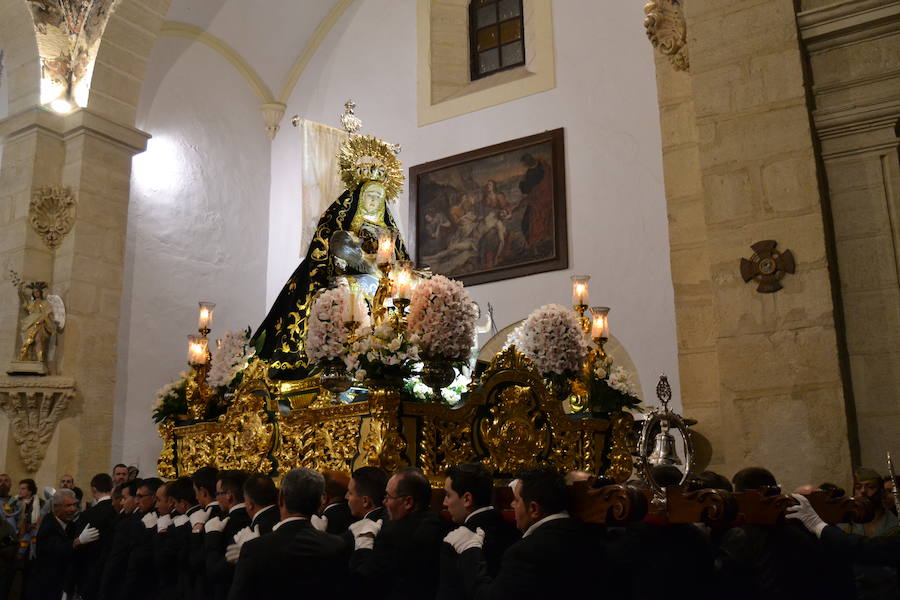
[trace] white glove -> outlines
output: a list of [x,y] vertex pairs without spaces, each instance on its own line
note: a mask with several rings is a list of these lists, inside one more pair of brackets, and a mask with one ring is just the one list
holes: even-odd
[[444,541],[452,546],[457,553],[461,553],[472,548],[482,548],[484,541],[485,532],[482,528],[478,528],[475,532],[471,531],[468,527],[460,526],[449,533],[445,536]]
[[234,541],[236,545],[241,546],[248,541],[260,537],[260,534],[255,530],[248,526],[242,529],[234,535]]
[[225,554],[226,561],[230,564],[236,564],[239,558],[241,550],[241,545],[235,543],[227,546]]
[[79,535],[77,539],[80,545],[90,544],[100,538],[99,530],[90,525],[88,525]]
[[313,515],[310,520],[314,528],[319,531],[324,532],[326,531],[328,524],[328,520],[327,516],[323,516]]
[[174,522],[171,516],[167,514],[159,517],[157,521],[156,526],[158,532],[162,532],[166,530]]
[[364,518],[351,524],[349,528],[354,537],[355,549],[372,549],[374,546],[374,540],[381,530],[383,521],[380,519],[374,522],[369,519]]
[[179,515],[173,518],[173,522],[176,527],[180,527],[189,522],[189,517],[185,515]]
[[792,494],[799,504],[788,507],[787,511],[786,518],[799,520],[806,529],[818,537],[821,537],[821,533],[827,525],[819,516],[813,508],[806,497],[799,494]]
[[231,517],[225,517],[223,520],[218,517],[214,517],[208,520],[205,525],[204,528],[207,533],[214,532],[222,532],[230,518]]
[[189,516],[189,520],[192,526],[193,527],[199,524],[205,523],[209,518],[209,514],[204,510],[197,510]]
[[253,539],[260,537],[260,534],[255,530],[249,527],[245,527],[235,534],[234,539],[234,543],[229,545],[226,549],[226,553],[225,555],[228,563],[235,564],[238,560],[243,544]]
[[155,528],[158,521],[158,516],[153,512],[147,512],[141,519],[147,529]]

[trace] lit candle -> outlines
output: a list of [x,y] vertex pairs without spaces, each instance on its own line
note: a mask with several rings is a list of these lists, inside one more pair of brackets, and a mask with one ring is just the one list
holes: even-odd
[[206,364],[207,358],[208,339],[204,337],[195,335],[189,335],[188,338],[189,342],[188,349],[188,362],[190,365],[199,366]]
[[380,265],[388,263],[392,260],[394,252],[394,244],[392,235],[386,231],[379,234],[378,246],[376,256],[376,263]]
[[395,283],[396,296],[400,299],[409,299],[413,281],[412,273],[409,264],[405,262],[397,272]]
[[571,279],[573,283],[572,302],[573,306],[582,305],[587,305],[589,300],[589,287],[590,275],[573,275]]
[[608,319],[609,307],[591,307],[592,321],[591,338],[609,338],[609,332]]
[[213,315],[216,304],[211,302],[205,302],[201,301],[199,304],[199,309],[198,328],[202,330],[205,329],[211,329],[213,319]]

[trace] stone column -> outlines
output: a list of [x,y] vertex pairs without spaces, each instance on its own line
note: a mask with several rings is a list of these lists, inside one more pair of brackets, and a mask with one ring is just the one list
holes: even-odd
[[[67,319],[64,331],[56,339],[54,359],[50,362],[51,374],[68,378],[75,391],[53,439],[41,438],[43,444],[49,443],[45,459],[36,474],[42,481],[53,482],[62,471],[73,473],[81,483],[97,472],[108,472],[117,353],[117,340],[132,155],[145,149],[147,134],[109,120],[85,109],[61,117],[39,107],[18,113],[0,123],[0,136],[5,137],[0,185],[0,264],[17,271],[24,280],[44,280],[66,303]],[[55,249],[50,248],[32,226],[29,217],[29,205],[34,189],[51,184],[69,188],[76,201],[75,224]],[[3,372],[17,345],[16,332],[18,301],[10,284],[4,282],[0,296],[0,359]],[[2,376],[0,387],[11,398],[43,384],[39,377]],[[7,469],[16,474],[34,474],[35,461],[23,461],[16,448],[9,444],[6,459]]]
[[[685,10],[689,74],[659,75],[662,126],[683,398],[686,414],[700,418],[699,431],[713,442],[711,466],[729,476],[743,466],[768,466],[786,487],[825,480],[847,483],[851,468],[852,404],[845,396],[839,322],[835,309],[822,198],[793,3],[783,0],[763,0],[750,3],[715,0],[692,0],[673,4]],[[742,281],[739,259],[753,255],[750,245],[763,240],[777,240],[780,250],[791,249],[797,261],[797,272],[783,281],[784,289],[772,294],[757,293],[755,284]],[[659,59],[658,72],[672,68],[667,59]]]

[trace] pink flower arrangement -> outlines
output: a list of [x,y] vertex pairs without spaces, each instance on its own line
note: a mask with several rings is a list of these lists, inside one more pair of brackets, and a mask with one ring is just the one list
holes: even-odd
[[347,341],[348,333],[345,323],[355,320],[360,328],[368,325],[369,317],[364,301],[357,295],[353,295],[345,285],[340,285],[322,292],[317,296],[311,308],[308,322],[306,344],[306,353],[310,363],[320,363],[343,358],[347,355]]
[[419,282],[412,294],[408,322],[409,333],[417,336],[423,354],[430,357],[439,357],[449,360],[456,361],[468,359],[473,343],[475,332],[476,306],[462,283],[440,275],[437,275]]
[[588,350],[586,339],[577,316],[571,309],[555,304],[550,304],[533,311],[523,323],[510,334],[507,344],[514,344],[518,350],[530,358],[543,375],[572,375],[581,368]]

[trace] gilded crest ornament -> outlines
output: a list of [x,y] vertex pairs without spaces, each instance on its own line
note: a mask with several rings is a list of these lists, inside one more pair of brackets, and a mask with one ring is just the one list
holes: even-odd
[[490,408],[489,417],[482,420],[479,426],[481,441],[489,451],[492,460],[500,472],[513,473],[535,463],[535,459],[545,454],[550,441],[550,433],[543,414],[538,407],[534,393],[530,386],[509,385],[499,393],[499,402]]
[[34,190],[30,203],[29,218],[32,225],[49,249],[54,250],[60,245],[65,235],[69,233],[74,225],[76,213],[76,201],[71,188],[52,185],[47,185]]
[[680,0],[653,0],[645,5],[644,10],[646,16],[644,23],[647,35],[652,45],[669,58],[670,62],[676,70],[689,71],[689,63],[686,32],[686,24]]

